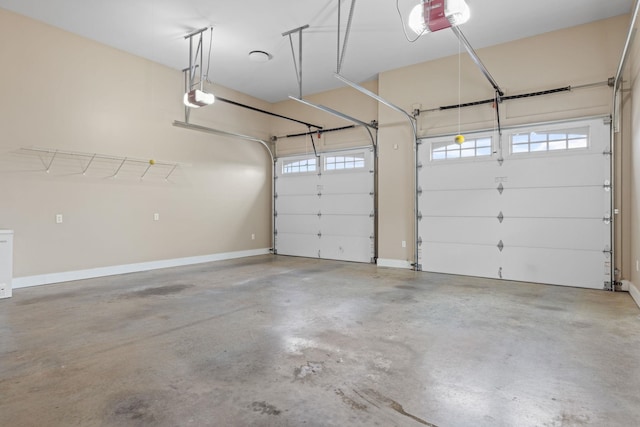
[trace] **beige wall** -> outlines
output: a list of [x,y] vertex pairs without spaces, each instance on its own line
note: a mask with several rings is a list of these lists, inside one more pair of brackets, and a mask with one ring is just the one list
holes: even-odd
[[[20,277],[143,262],[271,247],[271,161],[265,149],[257,143],[214,136],[173,127],[173,120],[184,120],[184,110],[181,106],[183,78],[179,72],[0,9],[0,12],[0,123],[0,228],[15,229],[14,258],[14,277]],[[119,164],[116,160],[95,162],[84,177],[81,173],[88,159],[59,156],[48,174],[43,171],[50,157],[26,153],[20,149],[31,146],[182,163],[167,183],[163,180],[162,167],[155,165],[144,180],[138,179],[147,165],[127,163],[117,178],[110,178]],[[270,124],[268,116],[220,103],[193,113],[191,122],[267,138]],[[215,88],[220,95],[267,109],[268,104],[222,88]],[[54,216],[63,213],[64,222],[56,225]],[[160,222],[152,221],[155,212],[160,213]]]

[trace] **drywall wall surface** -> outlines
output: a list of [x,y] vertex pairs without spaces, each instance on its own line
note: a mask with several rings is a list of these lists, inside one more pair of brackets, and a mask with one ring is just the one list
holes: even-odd
[[[185,120],[182,99],[184,80],[181,73],[35,21],[0,9],[0,55],[6,65],[0,68],[0,227],[15,230],[14,276],[19,277],[271,247],[271,159],[261,144],[181,129],[172,125],[174,120]],[[221,103],[192,112],[190,121],[202,125],[268,138],[269,117]],[[270,105],[224,88],[212,87],[220,95],[267,109]],[[85,155],[52,154],[23,150],[30,147],[77,152]],[[94,153],[112,156],[112,159],[90,159]],[[179,164],[170,175],[172,166],[162,163]]]
[[[615,74],[624,40],[628,16],[622,16],[559,31],[552,32],[484,49],[478,49],[477,53],[507,96],[564,87],[604,82]],[[421,113],[417,121],[418,133],[420,137],[495,128],[497,124],[494,107],[491,103],[459,110],[438,111],[438,107],[494,98],[494,90],[462,48],[462,54],[379,74],[379,95],[408,111],[436,109]],[[406,118],[381,104],[379,108],[379,257],[387,259],[414,260],[414,194],[413,139],[411,129]],[[607,114],[611,111],[611,91],[607,84],[541,97],[504,102],[500,106],[501,122],[503,126],[542,122]],[[400,242],[406,238],[409,243],[404,249]],[[466,36],[473,46],[473,36]]]
[[[377,119],[377,102],[371,98],[350,87],[346,87],[308,96],[303,95],[304,99],[313,103],[326,106],[366,123],[370,123]],[[272,118],[272,134],[278,137],[276,144],[277,156],[283,156],[297,154],[313,153],[313,147],[310,136],[289,137],[285,136],[309,132],[308,126],[278,118]],[[348,121],[312,107],[305,105],[293,100],[286,100],[273,105],[273,111],[279,114],[297,119],[327,129],[340,128],[355,125]],[[371,145],[371,139],[366,129],[362,126],[356,126],[352,129],[323,133],[314,135],[314,142],[318,151],[327,151],[351,147]],[[362,86],[377,94],[377,79],[362,83]],[[375,131],[372,131],[373,137],[376,138]],[[292,80],[294,75],[292,71]]]

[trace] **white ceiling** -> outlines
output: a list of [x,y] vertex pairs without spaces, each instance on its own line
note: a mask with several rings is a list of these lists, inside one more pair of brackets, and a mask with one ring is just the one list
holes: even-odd
[[[307,95],[342,86],[332,75],[336,71],[338,8],[339,0],[49,0],[0,0],[1,7],[168,66],[175,69],[188,68],[188,41],[183,37],[192,30],[210,26],[214,27],[210,78],[216,83],[270,102],[275,102],[299,93],[289,39],[280,34],[308,23],[311,27],[303,32],[303,94]],[[352,28],[341,73],[351,80],[360,82],[376,77],[379,72],[454,54],[458,48],[457,40],[451,31],[446,30],[424,36],[414,43],[406,41],[396,7],[396,0],[362,0],[356,2]],[[475,49],[631,12],[632,0],[467,0],[472,12],[471,20],[460,27]],[[264,50],[274,57],[267,63],[249,62],[248,53],[253,50]],[[419,0],[398,0],[404,18]],[[342,29],[346,27],[351,0],[342,0]]]

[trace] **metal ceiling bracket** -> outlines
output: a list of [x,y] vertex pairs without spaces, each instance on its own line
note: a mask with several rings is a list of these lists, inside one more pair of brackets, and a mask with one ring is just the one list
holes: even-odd
[[504,244],[502,240],[500,240],[497,246],[500,251],[501,252],[502,252],[504,248]]
[[502,223],[504,219],[504,217],[503,212],[500,212],[497,218],[498,218],[499,222]]
[[503,193],[504,189],[504,187],[502,183],[501,182],[497,188],[498,192],[501,194]]
[[[309,24],[302,26],[283,33],[282,34],[283,37],[288,36],[289,38],[294,64],[295,69],[297,78],[299,91],[299,97],[302,98],[302,80],[303,76],[302,71],[302,51],[303,43],[302,36],[303,30],[309,28]],[[296,59],[296,55],[292,36],[294,33],[298,33],[298,55]]]
[[343,43],[341,48],[340,32],[341,30],[341,5],[342,1],[338,0],[338,15],[337,38],[337,56],[336,73],[340,73],[344,59],[345,54],[352,23],[355,7],[356,0],[351,1],[350,11],[348,20]]

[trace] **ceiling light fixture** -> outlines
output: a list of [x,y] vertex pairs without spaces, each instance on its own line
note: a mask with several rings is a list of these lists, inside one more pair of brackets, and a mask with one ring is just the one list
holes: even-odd
[[268,53],[264,51],[259,50],[250,51],[248,55],[251,62],[262,63],[267,62],[272,59],[272,56]]
[[414,7],[410,14],[408,22],[409,26],[416,34],[420,35],[463,24],[469,20],[470,16],[470,9],[464,0],[421,0],[419,4]]
[[186,106],[193,108],[197,108],[213,104],[215,101],[215,97],[213,94],[202,91],[198,89],[194,89],[184,94],[183,101]]

